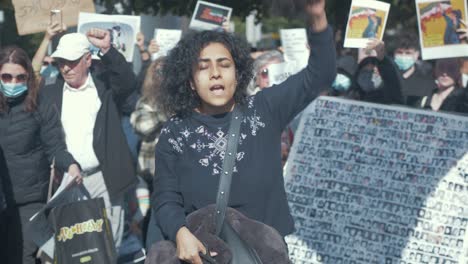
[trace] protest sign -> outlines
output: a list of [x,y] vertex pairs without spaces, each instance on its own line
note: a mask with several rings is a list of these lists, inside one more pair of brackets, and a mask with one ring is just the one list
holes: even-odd
[[467,21],[467,4],[466,0],[416,0],[416,5],[422,58],[425,60],[432,59],[467,56],[468,52],[468,43],[462,42],[459,38],[459,34],[455,31],[463,26],[459,20]]
[[95,12],[94,4],[92,0],[58,0],[42,1],[20,0],[12,0],[15,11],[15,15],[16,23],[19,35],[23,35],[41,32],[45,31],[50,21],[50,14],[51,10],[61,10],[63,21],[68,27],[76,26],[78,21],[78,16],[79,12],[88,12],[92,13]]
[[[99,28],[108,30],[111,36],[111,40],[113,47],[123,54],[128,62],[132,62],[137,33],[140,31],[140,16],[114,15],[109,15],[86,13],[80,13],[79,15],[78,32],[85,34],[90,28]],[[100,59],[96,54],[100,51],[94,46],[90,49],[94,59]]]
[[152,55],[152,59],[155,60],[160,57],[162,56],[166,56],[170,49],[171,50],[177,44],[181,37],[183,31],[179,30],[159,29],[155,29],[154,34],[154,39],[155,39],[159,46],[159,51],[156,53]]
[[344,47],[353,48],[365,48],[370,38],[374,38],[382,40],[390,7],[390,4],[382,2],[370,0],[353,0],[351,6],[347,24],[346,32],[345,36]]
[[299,28],[297,29],[281,29],[280,34],[282,46],[284,50],[284,55],[285,61],[294,61],[299,71],[307,66],[309,55],[310,53],[308,43],[306,30],[303,28]]
[[295,61],[289,61],[291,62],[278,63],[272,64],[267,67],[268,71],[268,75],[269,83],[270,86],[277,84],[279,84],[286,80],[288,77],[298,72],[298,68]]
[[295,220],[296,232],[286,238],[292,263],[467,263],[468,243],[468,158],[468,117],[406,108],[380,105],[328,97],[319,97],[304,111],[285,170],[285,186],[292,214]]
[[198,30],[213,30],[222,27],[223,23],[230,20],[230,17],[232,12],[232,8],[203,1],[198,1],[189,26],[190,28]]

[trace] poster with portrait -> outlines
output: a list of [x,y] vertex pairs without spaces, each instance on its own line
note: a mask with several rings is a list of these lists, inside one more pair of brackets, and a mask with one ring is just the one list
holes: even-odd
[[295,222],[296,232],[286,237],[292,263],[322,263],[468,263],[468,145],[468,117],[400,107],[375,104],[330,97],[320,97],[307,107],[302,116],[285,170],[285,187],[291,212]]
[[[132,62],[137,34],[140,30],[140,16],[116,15],[110,15],[86,13],[80,13],[77,31],[84,34],[91,28],[98,28],[105,29],[109,31],[113,47],[123,54],[128,62]],[[96,54],[100,51],[96,47],[92,46],[91,51],[94,59],[100,59]]]
[[464,27],[460,20],[467,21],[467,0],[416,0],[416,6],[418,21],[419,33],[422,56],[423,60],[433,59],[455,57],[467,56],[468,52],[468,43],[460,39],[457,30]]
[[12,2],[15,12],[16,23],[19,35],[26,35],[45,31],[50,21],[51,10],[60,10],[62,22],[66,24],[69,27],[76,26],[78,21],[78,15],[80,11],[93,13],[95,10],[94,4],[92,0],[33,0],[12,0]]
[[196,30],[212,30],[216,29],[221,28],[224,22],[229,21],[232,12],[232,8],[203,1],[198,1],[195,8],[189,27]]
[[370,39],[376,38],[377,39],[382,40],[386,25],[390,7],[388,3],[371,0],[353,0],[351,6],[348,19],[344,43],[344,47],[353,48],[365,48]]

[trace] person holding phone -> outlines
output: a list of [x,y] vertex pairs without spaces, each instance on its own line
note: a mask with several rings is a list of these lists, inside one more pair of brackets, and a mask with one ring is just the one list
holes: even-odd
[[0,136],[0,146],[3,151],[8,176],[2,174],[7,204],[4,220],[2,224],[6,225],[7,234],[0,236],[2,250],[7,250],[8,255],[6,260],[2,258],[3,263],[35,263],[35,254],[37,247],[32,240],[28,225],[30,217],[40,210],[46,202],[49,182],[50,165],[54,159],[56,168],[67,172],[79,182],[81,181],[80,167],[74,158],[66,149],[65,139],[57,110],[44,95],[39,95],[39,87],[30,60],[25,51],[17,47],[12,46],[0,49]]

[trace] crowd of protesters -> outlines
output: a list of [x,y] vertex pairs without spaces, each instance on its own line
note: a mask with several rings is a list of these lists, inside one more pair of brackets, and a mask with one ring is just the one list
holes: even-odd
[[[282,169],[287,159],[301,111],[320,94],[382,104],[397,105],[463,114],[468,113],[468,57],[440,59],[430,63],[421,60],[417,32],[402,32],[393,51],[387,50],[384,40],[370,39],[368,47],[352,55],[336,53],[332,29],[327,25],[323,0],[306,7],[311,22],[307,27],[311,55],[306,69],[277,85],[270,86],[267,72],[270,65],[285,62],[280,49],[262,51],[254,58],[240,40],[228,32],[212,31],[187,34],[167,56],[152,60],[152,55],[160,49],[153,39],[147,47],[143,34],[139,33],[136,42],[143,66],[138,76],[134,74],[131,66],[112,44],[109,31],[97,28],[90,29],[86,34],[76,33],[63,34],[67,26],[56,23],[49,25],[42,42],[32,60],[17,46],[0,47],[0,188],[0,221],[2,254],[0,258],[8,263],[35,263],[38,256],[45,262],[51,259],[37,254],[39,246],[33,242],[28,231],[28,220],[46,204],[51,164],[84,186],[90,197],[103,197],[111,224],[115,245],[122,259],[130,257],[138,258],[158,240],[172,240],[177,244],[178,258],[194,263],[202,263],[193,253],[207,250],[186,227],[185,218],[188,214],[215,201],[217,184],[225,149],[216,142],[227,135],[231,113],[235,107],[244,107],[244,115],[255,124],[244,124],[241,130],[245,135],[239,148],[237,161],[244,164],[236,168],[237,178],[233,181],[231,203],[248,216],[273,227],[284,237],[294,229],[285,194]],[[47,48],[54,37],[59,40],[56,50],[47,57]],[[90,51],[90,43],[99,49],[99,60],[93,60]],[[458,35],[461,42],[468,42],[467,29],[461,29]]]

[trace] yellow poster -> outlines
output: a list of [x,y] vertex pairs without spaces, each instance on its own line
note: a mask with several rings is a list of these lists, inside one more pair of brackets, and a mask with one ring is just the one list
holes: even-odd
[[365,48],[370,39],[377,39],[382,40],[384,33],[390,6],[390,4],[383,2],[371,0],[353,0],[351,6],[349,14],[345,38],[344,47],[355,48]]
[[375,38],[382,39],[383,35],[383,22],[385,21],[386,13],[385,11],[369,8],[355,6],[357,7],[352,7],[352,16],[349,21],[348,24],[349,29],[347,33],[347,38]]
[[445,0],[443,1],[430,2],[422,3],[418,3],[417,7],[420,15],[419,18],[419,22],[422,40],[422,44],[424,48],[436,47],[448,45],[462,44],[456,31],[462,27],[460,20],[466,21],[466,0]]

